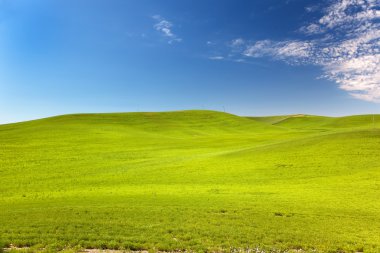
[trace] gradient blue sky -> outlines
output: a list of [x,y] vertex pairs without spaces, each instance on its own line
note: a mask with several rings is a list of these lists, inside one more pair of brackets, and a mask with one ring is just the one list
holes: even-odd
[[192,109],[204,109],[221,110],[241,115],[272,115],[301,113],[327,115],[342,115],[372,113],[380,113],[379,97],[379,0],[355,1],[267,0],[180,0],[34,0],[0,0],[0,123],[19,121],[67,113],[98,112],[154,111]]

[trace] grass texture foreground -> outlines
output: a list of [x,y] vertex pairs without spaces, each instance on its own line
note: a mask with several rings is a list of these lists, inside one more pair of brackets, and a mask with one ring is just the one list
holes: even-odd
[[31,247],[54,251],[66,248],[84,248],[165,251],[185,250],[214,252],[253,249],[276,252],[301,250],[305,252],[380,252],[380,130],[376,128],[376,122],[380,122],[380,116],[365,115],[336,118],[302,115],[248,118],[214,111],[181,111],[156,113],[89,114],[68,115],[0,126],[0,240],[4,246]]

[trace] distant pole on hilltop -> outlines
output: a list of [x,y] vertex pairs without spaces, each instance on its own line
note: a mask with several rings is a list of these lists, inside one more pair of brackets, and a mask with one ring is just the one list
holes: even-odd
[[225,107],[224,105],[223,108],[224,114],[226,112]]
[[375,114],[372,114],[372,129],[375,129]]

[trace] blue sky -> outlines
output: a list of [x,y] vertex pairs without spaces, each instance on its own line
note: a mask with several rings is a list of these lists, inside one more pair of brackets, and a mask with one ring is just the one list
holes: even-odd
[[0,0],[0,123],[19,121],[61,114],[91,112],[155,111],[191,109],[203,109],[222,110],[241,115],[270,115],[304,113],[326,115],[342,115],[372,113],[380,113],[380,57],[379,0],[255,0],[239,1],[225,0],[106,0]]

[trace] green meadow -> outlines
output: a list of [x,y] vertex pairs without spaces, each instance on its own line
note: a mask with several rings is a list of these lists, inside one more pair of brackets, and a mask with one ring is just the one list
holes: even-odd
[[214,111],[179,111],[177,112],[96,114],[67,115],[13,124],[0,125],[0,240],[5,248],[12,246],[29,247],[28,251],[58,251],[64,249],[109,249],[163,251],[230,252],[242,251],[251,252],[380,252],[380,115],[366,115],[335,118],[304,115],[265,117],[242,117]]

